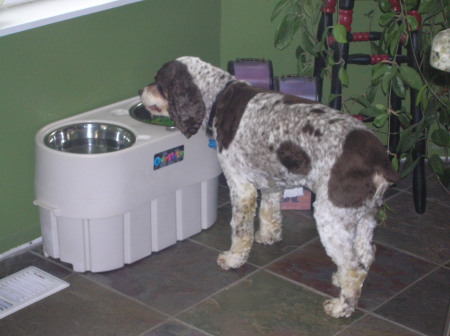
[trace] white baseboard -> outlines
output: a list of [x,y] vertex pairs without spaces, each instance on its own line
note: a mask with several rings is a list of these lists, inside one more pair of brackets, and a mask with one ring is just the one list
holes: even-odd
[[35,239],[34,240],[11,249],[1,254],[0,255],[0,261],[7,258],[20,253],[24,251],[42,243],[42,237],[39,237]]

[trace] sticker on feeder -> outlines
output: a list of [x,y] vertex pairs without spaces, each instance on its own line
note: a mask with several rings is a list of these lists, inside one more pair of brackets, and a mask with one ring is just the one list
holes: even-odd
[[154,169],[155,170],[166,167],[172,164],[183,161],[184,155],[184,145],[180,145],[180,146],[161,152],[154,155],[154,159],[153,163]]

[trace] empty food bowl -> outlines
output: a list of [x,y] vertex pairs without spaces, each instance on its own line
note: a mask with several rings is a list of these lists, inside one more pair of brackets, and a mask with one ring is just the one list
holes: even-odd
[[49,147],[56,150],[66,152],[80,154],[96,154],[113,152],[127,148],[133,145],[136,139],[135,135],[129,130],[123,127],[114,124],[94,122],[80,123],[63,126],[49,133],[45,138],[45,144]]

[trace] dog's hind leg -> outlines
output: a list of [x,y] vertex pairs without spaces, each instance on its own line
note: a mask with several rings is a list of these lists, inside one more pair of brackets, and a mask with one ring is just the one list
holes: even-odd
[[326,201],[323,202],[315,201],[315,216],[320,237],[327,253],[337,266],[337,271],[333,276],[333,283],[340,288],[340,297],[325,301],[324,306],[325,312],[331,316],[336,318],[343,317],[348,317],[352,314],[356,307],[361,293],[362,286],[367,275],[369,267],[374,258],[374,249],[371,244],[371,241],[374,227],[373,222],[364,217],[359,215],[357,209],[342,208],[338,208]]
[[367,271],[368,271],[371,265],[375,258],[376,247],[372,243],[373,232],[377,224],[374,216],[368,214],[364,216],[359,220],[356,231],[355,246],[357,255],[361,266]]
[[255,213],[257,192],[255,187],[250,183],[228,179],[228,184],[230,188],[230,192],[232,207],[232,218],[230,223],[232,231],[231,242],[231,246],[230,250],[221,253],[218,258],[217,262],[223,269],[227,270],[231,268],[238,268],[244,264],[247,260],[254,240],[254,229],[253,224]]
[[261,202],[259,210],[259,229],[255,235],[255,240],[259,243],[271,245],[282,240],[282,217],[280,209],[281,192],[270,192],[262,191],[262,195]]

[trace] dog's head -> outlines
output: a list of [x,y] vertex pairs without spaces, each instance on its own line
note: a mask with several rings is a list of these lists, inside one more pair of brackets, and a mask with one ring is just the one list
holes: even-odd
[[155,82],[148,85],[139,91],[142,103],[153,115],[170,117],[174,122],[177,128],[188,138],[197,133],[198,129],[201,127],[206,114],[206,110],[201,93],[188,70],[187,66],[179,61],[175,60],[165,64],[157,73],[155,77]]

